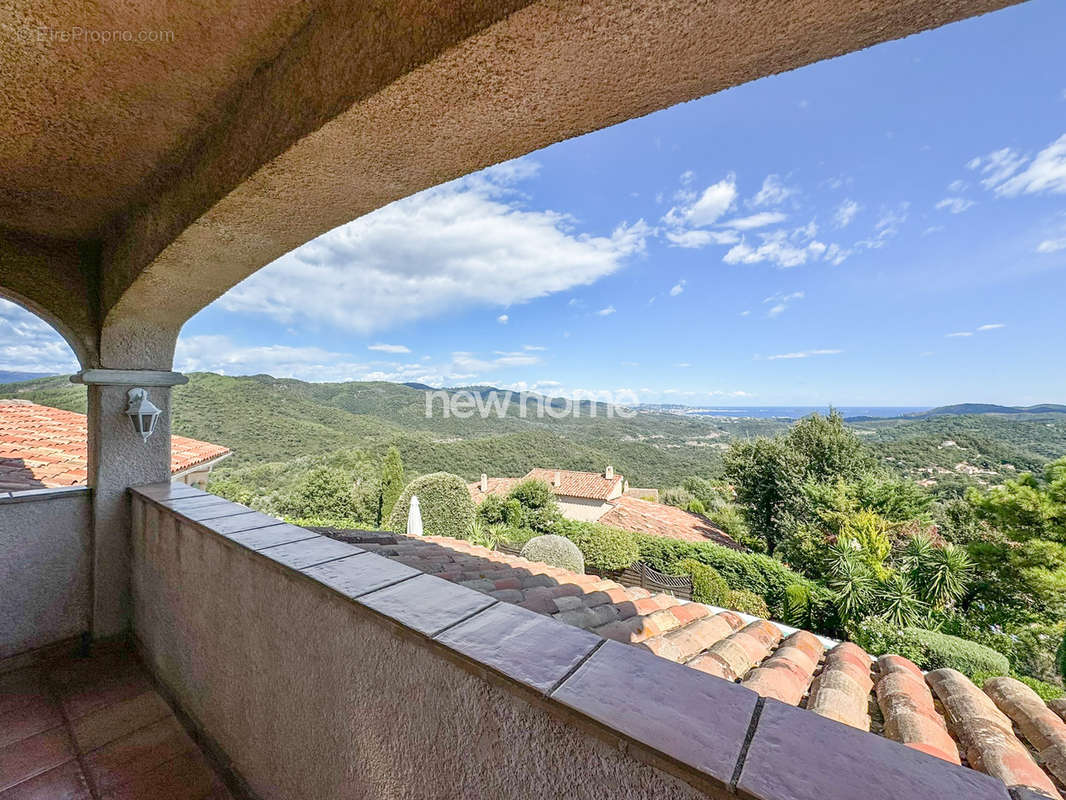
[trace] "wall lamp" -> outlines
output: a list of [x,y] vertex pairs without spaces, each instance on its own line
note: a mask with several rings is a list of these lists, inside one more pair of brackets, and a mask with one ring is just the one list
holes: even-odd
[[132,422],[135,432],[141,435],[145,442],[153,434],[161,410],[150,401],[148,390],[141,388],[133,388],[128,391],[129,402],[126,411]]

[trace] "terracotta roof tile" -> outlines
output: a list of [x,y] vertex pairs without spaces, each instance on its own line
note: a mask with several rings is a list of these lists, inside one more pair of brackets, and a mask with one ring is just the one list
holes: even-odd
[[[85,484],[87,480],[87,425],[85,415],[19,400],[0,400],[0,482],[5,490],[52,488]],[[178,473],[229,454],[228,448],[179,436],[172,436],[171,471]]]
[[[853,643],[838,643],[826,654],[824,641],[811,633],[717,609],[587,575],[581,575],[448,538],[397,536],[386,543],[379,538],[368,541],[353,539],[359,546],[454,582],[463,582],[504,602],[513,603],[608,638],[643,649],[719,679],[738,681],[759,694],[897,741],[910,748],[987,773],[1012,786],[1027,786],[1059,799],[1052,777],[1066,761],[1058,718],[1033,695],[1025,695],[1012,683],[990,681],[989,690],[1004,711],[961,674],[946,669],[930,673],[927,679],[943,706],[936,704],[916,666],[899,656],[885,655],[874,665],[868,654]],[[1012,730],[1012,718],[1034,749],[1040,752],[1047,775]],[[1066,712],[1066,701],[1053,706],[1059,714]],[[954,748],[953,734],[962,744],[962,753]]]
[[597,521],[603,524],[645,534],[694,542],[704,542],[709,541],[736,549],[744,549],[735,540],[704,516],[671,506],[624,495],[610,501],[613,507]]
[[[563,496],[606,500],[621,492],[624,482],[623,476],[615,474],[612,478],[607,478],[601,473],[536,468],[531,470],[524,476],[523,480],[533,479],[542,481],[550,485],[556,495]],[[555,484],[555,477],[559,477],[559,484]]]

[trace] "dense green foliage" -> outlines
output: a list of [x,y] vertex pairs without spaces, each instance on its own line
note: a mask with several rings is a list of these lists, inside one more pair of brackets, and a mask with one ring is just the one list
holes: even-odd
[[921,668],[927,670],[949,667],[957,670],[970,677],[981,675],[1009,675],[1009,663],[1007,658],[989,647],[957,637],[935,631],[909,627],[899,628],[883,620],[867,619],[849,629],[852,639],[870,653],[894,653],[908,658]]
[[404,486],[404,472],[402,460],[399,451],[394,447],[390,447],[387,452],[382,467],[379,492],[379,503],[378,524],[380,525],[390,518],[392,510],[401,494]]
[[715,569],[694,559],[688,558],[681,560],[674,565],[674,574],[688,575],[692,582],[692,600],[719,607],[725,607],[729,601],[731,591],[727,583]]
[[475,510],[464,480],[458,476],[443,471],[419,477],[407,485],[396,502],[388,522],[388,529],[397,532],[405,532],[412,496],[418,496],[425,534],[458,538],[469,538],[475,520]]
[[595,574],[604,574],[627,568],[639,560],[640,552],[635,535],[628,531],[594,523],[578,522],[561,519],[556,529],[573,542],[583,552],[586,567]]
[[525,543],[520,552],[520,556],[531,561],[542,562],[580,574],[584,572],[585,563],[581,550],[572,542],[568,539],[558,535],[548,534],[533,537]]
[[762,618],[768,617],[770,612],[766,602],[761,596],[753,592],[745,590],[732,590],[729,594],[727,602],[723,605],[730,609]]

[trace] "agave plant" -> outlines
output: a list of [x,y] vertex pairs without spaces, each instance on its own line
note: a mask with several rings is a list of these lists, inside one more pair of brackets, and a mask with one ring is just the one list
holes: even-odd
[[876,593],[880,616],[891,625],[900,628],[916,625],[921,621],[927,609],[927,605],[919,596],[907,575],[903,573],[894,573],[881,583]]
[[865,616],[875,585],[868,566],[863,559],[860,552],[846,543],[839,543],[829,548],[828,581],[830,587],[836,595],[836,602],[841,619],[845,621],[861,618]]
[[964,596],[970,583],[973,567],[968,553],[962,548],[949,542],[941,548],[934,548],[916,565],[915,574],[917,578],[919,594],[926,602],[936,608],[943,608],[957,601]]

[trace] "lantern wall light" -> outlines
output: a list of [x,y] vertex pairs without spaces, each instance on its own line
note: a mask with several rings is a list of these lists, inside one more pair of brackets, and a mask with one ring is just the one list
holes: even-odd
[[162,411],[150,401],[148,390],[141,388],[133,388],[128,391],[128,405],[126,411],[132,422],[135,432],[139,434],[145,442],[154,432],[157,421]]

